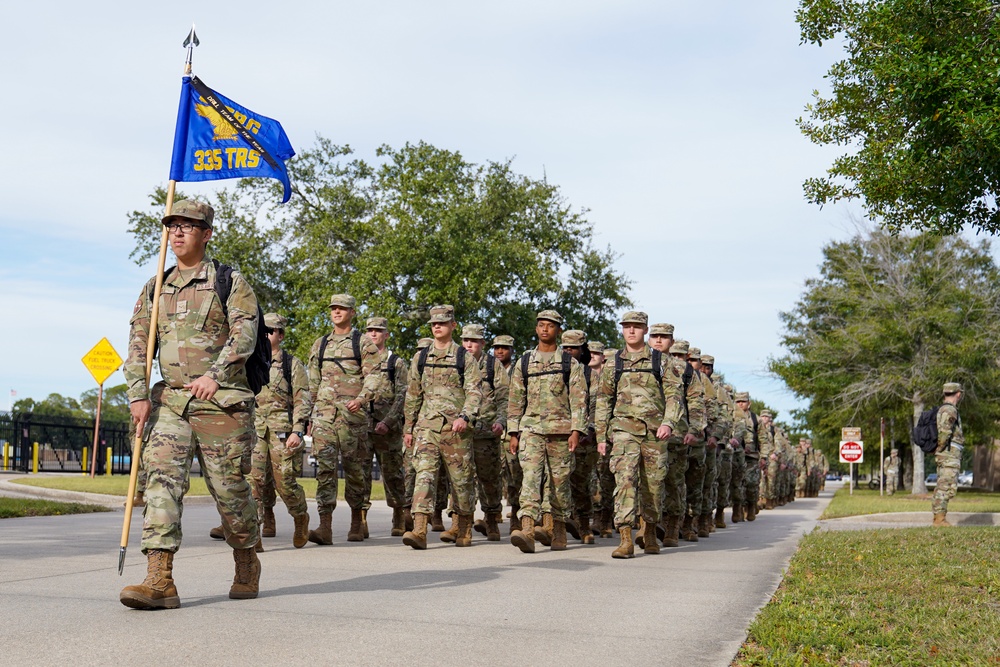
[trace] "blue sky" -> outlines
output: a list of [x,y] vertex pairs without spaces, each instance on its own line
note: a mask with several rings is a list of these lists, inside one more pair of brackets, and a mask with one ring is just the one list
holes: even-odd
[[[556,183],[573,206],[587,208],[599,242],[621,253],[620,266],[635,280],[634,301],[656,321],[672,321],[681,335],[717,357],[717,367],[733,382],[786,413],[795,399],[762,372],[768,356],[780,353],[778,311],[791,309],[807,277],[816,274],[823,243],[851,235],[847,207],[813,207],[802,199],[801,181],[822,171],[836,153],[809,144],[793,124],[839,51],[800,45],[793,2],[508,2],[501,5],[463,2],[291,3],[282,6],[250,0],[238,6],[182,1],[168,7],[146,3],[22,3],[7,12],[7,24],[26,28],[9,32],[8,88],[16,97],[0,108],[8,154],[0,187],[0,308],[19,324],[1,329],[0,391],[41,399],[51,391],[76,396],[94,384],[79,358],[105,335],[124,356],[129,316],[140,287],[155,267],[137,267],[128,258],[127,212],[145,206],[151,188],[166,182],[184,51],[180,45],[193,21],[203,43],[195,52],[195,73],[223,94],[283,124],[294,146],[304,150],[319,133],[371,160],[378,145],[422,141],[462,152],[469,161],[513,159],[515,170]],[[184,184],[188,193],[209,193],[221,184]]]

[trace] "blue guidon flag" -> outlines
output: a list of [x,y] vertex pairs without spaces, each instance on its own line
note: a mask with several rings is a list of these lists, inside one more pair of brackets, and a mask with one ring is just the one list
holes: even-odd
[[179,182],[188,182],[250,177],[275,178],[283,184],[283,203],[287,202],[292,192],[285,164],[295,153],[280,123],[272,119],[257,114],[210,89],[196,77],[184,76],[183,80],[169,178]]

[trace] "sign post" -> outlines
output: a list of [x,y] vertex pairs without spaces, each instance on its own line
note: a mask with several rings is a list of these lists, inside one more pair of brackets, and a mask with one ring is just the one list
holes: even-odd
[[106,337],[99,342],[83,357],[82,361],[99,385],[99,389],[95,420],[90,477],[94,478],[96,469],[101,411],[103,396],[103,384],[111,375],[121,367],[123,361]]
[[[840,456],[840,462],[849,464],[850,495],[853,495],[853,488],[854,484],[853,473],[853,468],[854,464],[863,462],[864,444],[860,439],[856,440],[849,440],[845,439],[840,442],[839,452]],[[860,435],[860,429],[851,429],[849,435],[856,431]],[[850,429],[842,429],[846,432]]]
[[883,416],[880,420],[880,454],[879,458],[880,474],[880,496],[884,496],[885,488],[885,470],[883,469],[884,463],[885,424],[885,420]]

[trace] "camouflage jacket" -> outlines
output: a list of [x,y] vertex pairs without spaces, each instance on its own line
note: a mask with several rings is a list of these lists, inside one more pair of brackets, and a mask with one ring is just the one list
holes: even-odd
[[651,349],[647,344],[640,352],[621,351],[622,371],[615,388],[615,363],[610,360],[605,365],[596,387],[596,412],[595,421],[597,442],[612,442],[612,431],[621,431],[639,436],[656,432],[662,424],[669,425],[674,433],[682,436],[688,430],[684,412],[683,368],[673,364],[665,363],[668,357],[662,357],[659,388],[653,370]]
[[194,396],[183,386],[204,375],[214,380],[221,386],[210,401],[223,408],[245,403],[250,405],[254,398],[247,381],[245,363],[256,347],[258,304],[252,289],[239,272],[232,272],[232,288],[227,303],[227,316],[215,290],[216,271],[213,263],[206,257],[186,281],[176,268],[165,277],[159,303],[157,327],[159,368],[162,378],[153,388],[151,397],[145,378],[146,347],[150,331],[151,306],[155,277],[147,282],[137,300],[131,320],[128,350],[124,368],[130,402],[152,398],[180,415]]
[[777,457],[775,442],[775,431],[773,421],[767,426],[762,419],[758,418],[758,424],[757,431],[761,457],[768,457],[773,454]]
[[528,380],[526,388],[520,360],[515,364],[511,373],[507,417],[507,431],[512,434],[528,431],[539,434],[568,434],[576,430],[583,435],[587,435],[588,398],[582,364],[570,357],[570,374],[568,383],[564,380],[562,361],[563,350],[559,346],[555,352],[543,353],[536,349],[524,352],[528,357]]
[[[267,427],[276,433],[304,432],[310,417],[311,408],[307,373],[305,367],[297,358],[283,350],[271,361],[269,381],[256,397],[255,418],[255,426],[260,436]],[[291,387],[283,374],[282,355],[289,355]]]
[[961,446],[965,445],[962,429],[961,420],[956,406],[949,403],[944,403],[939,409],[936,418],[938,433],[938,452],[948,449],[949,439],[951,444],[955,444]]
[[710,376],[704,373],[700,373],[705,384],[706,402],[706,409],[708,416],[707,436],[714,437],[724,445],[731,428],[731,422],[721,395],[726,393],[721,385],[717,386]]
[[[482,356],[479,362],[482,378],[483,404],[475,424],[475,436],[481,438],[486,437],[495,438],[492,429],[493,424],[500,424],[506,428],[507,403],[509,395],[509,373],[495,357],[487,353]],[[492,387],[488,381],[490,373],[488,368],[492,363],[493,367],[492,375],[493,381]]]
[[404,408],[405,421],[403,433],[412,434],[415,428],[426,429],[436,432],[451,430],[451,424],[463,414],[473,423],[478,419],[483,400],[481,368],[472,355],[467,354],[463,382],[457,367],[459,345],[451,341],[446,349],[440,351],[434,344],[429,348],[425,366],[422,376],[419,369],[420,354],[415,355],[411,362]]
[[330,424],[341,418],[349,424],[365,424],[369,417],[366,409],[351,414],[344,406],[352,400],[358,400],[366,408],[370,402],[388,393],[383,374],[379,372],[380,364],[380,353],[374,343],[364,334],[360,335],[359,345],[361,360],[359,364],[354,355],[352,340],[353,332],[345,334],[329,333],[322,364],[318,354],[324,337],[317,338],[310,351],[309,368],[310,396],[312,404],[312,420]]
[[408,383],[408,363],[398,355],[392,354],[392,363],[394,382],[390,382],[389,362],[391,351],[387,349],[380,352],[380,359],[379,372],[384,375],[383,386],[385,391],[368,405],[372,420],[372,428],[380,422],[385,423],[391,433],[398,433],[402,430],[403,422],[403,409]]
[[[685,390],[685,413],[687,424],[687,433],[695,436],[698,441],[705,439],[705,432],[708,425],[707,418],[707,407],[704,386],[698,379],[697,371],[696,370]],[[665,354],[664,361],[669,359],[670,363],[682,377],[688,364],[686,361]]]
[[[746,432],[746,423],[745,419],[737,419],[737,407],[735,403],[733,395],[725,388],[721,379],[715,379],[714,382],[719,399],[729,425],[728,431],[725,436],[726,444],[726,449],[742,450],[743,442]],[[731,440],[736,440],[738,444],[733,446]]]
[[763,444],[763,432],[768,429],[764,428],[763,421],[755,414],[750,410],[745,413],[745,422],[747,430],[747,434],[743,441],[746,457],[754,459],[759,458],[761,453],[761,448]]

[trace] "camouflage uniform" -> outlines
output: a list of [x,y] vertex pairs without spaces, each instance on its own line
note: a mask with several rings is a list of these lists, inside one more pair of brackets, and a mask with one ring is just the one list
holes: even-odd
[[[419,368],[420,354],[411,361],[404,411],[405,419],[404,432],[414,436],[413,462],[415,473],[412,514],[430,515],[434,507],[435,491],[442,461],[452,487],[456,513],[463,517],[471,517],[474,511],[475,483],[472,459],[472,428],[460,434],[452,430],[453,421],[461,417],[471,424],[478,417],[483,399],[480,367],[470,355],[466,360],[463,380],[457,367],[459,355],[466,356],[465,349],[451,341],[445,349],[437,349],[436,344],[429,347],[423,372]],[[453,321],[453,307],[433,307],[431,313],[432,321]]]
[[899,471],[899,466],[900,462],[898,456],[898,450],[892,449],[889,456],[884,459],[883,466],[883,472],[885,483],[885,492],[889,495],[893,495],[897,489],[897,482]]
[[[522,482],[522,472],[516,454],[511,454],[509,450],[509,436],[506,432],[506,414],[507,406],[505,397],[503,408],[503,415],[505,432],[500,442],[501,450],[502,480],[505,485],[507,499],[511,509],[511,516],[516,517],[519,506],[519,499]],[[509,387],[511,374],[516,365],[517,360],[513,355],[507,365],[498,367],[496,371],[501,371],[507,376],[499,382],[503,383],[503,390],[495,390],[495,398],[499,399],[499,392],[509,398]],[[512,337],[507,335],[501,335],[494,338],[492,347],[509,347],[513,351],[514,341]],[[516,527],[512,521],[510,528],[512,532]]]
[[[509,380],[504,368],[492,355],[484,353],[478,361],[482,379],[482,402],[478,417],[474,423],[472,440],[473,466],[481,510],[488,516],[492,515],[494,520],[499,520],[502,510],[501,469],[502,465],[501,436],[495,435],[492,430],[494,423],[506,427],[506,416]],[[484,329],[482,325],[473,324],[463,327],[462,336],[463,340],[468,338],[484,340]]]
[[[381,473],[387,505],[392,508],[401,510],[405,507],[404,448],[402,443],[403,407],[407,385],[407,362],[386,348],[379,353],[379,369],[384,378],[383,386],[389,391],[370,403],[368,407],[371,418],[368,435],[374,455],[378,462]],[[371,506],[372,458],[369,454],[364,461],[365,492],[362,507],[366,512]],[[366,329],[388,327],[385,318],[375,317],[368,320]],[[373,430],[379,422],[385,424],[389,431],[384,435],[380,435]]]
[[[157,323],[159,369],[163,379],[155,384],[150,395],[145,380],[146,347],[149,334],[154,278],[147,282],[140,295],[132,317],[128,353],[124,368],[130,402],[151,398],[152,409],[147,427],[148,439],[142,450],[142,464],[147,473],[142,549],[174,552],[180,547],[183,501],[196,448],[201,450],[204,462],[203,473],[223,521],[227,543],[235,549],[248,549],[259,542],[257,510],[245,475],[250,472],[250,459],[253,443],[253,394],[248,385],[244,364],[254,351],[259,322],[257,300],[249,284],[235,270],[226,313],[215,291],[216,267],[207,257],[193,270],[182,273],[175,268],[164,278]],[[202,376],[209,377],[221,385],[211,400],[196,399],[184,385]]]
[[[619,351],[623,371],[615,388],[616,362],[606,363],[597,388],[597,415],[595,419],[598,441],[612,444],[611,467],[615,474],[615,527],[638,527],[641,495],[641,518],[648,524],[658,524],[662,511],[662,489],[667,470],[667,442],[656,439],[656,434],[662,423],[671,427],[674,437],[687,431],[684,409],[682,370],[667,361],[667,356],[661,357],[661,381],[658,386],[653,372],[652,349],[647,344],[640,352]],[[630,313],[622,321],[629,320]]]
[[[699,532],[700,536],[707,537],[713,527],[711,517],[716,505],[714,491],[718,475],[719,448],[725,446],[725,439],[730,427],[730,423],[723,404],[719,400],[711,375],[703,371],[698,371],[705,389],[707,422],[706,433],[707,437],[715,439],[715,446],[706,443],[706,460],[705,475],[702,484],[700,504],[692,507],[692,513],[700,516]],[[714,366],[714,358],[710,356],[706,357],[711,361],[706,362],[697,348],[692,348],[703,365],[707,363]]]
[[[563,351],[559,348],[554,352],[526,351],[513,370],[510,383],[507,432],[519,435],[518,456],[523,476],[518,518],[528,517],[537,523],[541,517],[543,475],[547,472],[551,477],[551,500],[553,521],[563,522],[572,510],[570,479],[573,458],[568,446],[568,437],[573,430],[585,435],[587,428],[587,393],[582,364],[569,357],[570,375],[567,382],[563,375]],[[563,318],[553,311],[542,311],[537,317],[561,324]],[[527,357],[527,384],[521,371]]]
[[[301,447],[289,451],[286,446],[287,436],[294,432],[303,433],[309,420],[310,411],[308,379],[304,364],[283,350],[280,355],[272,360],[268,384],[262,388],[256,399],[254,418],[257,442],[253,452],[251,479],[254,496],[259,506],[260,517],[262,522],[264,510],[274,507],[273,494],[266,493],[269,477],[292,517],[308,512],[304,491],[297,481],[295,470],[296,459],[301,460]],[[269,313],[264,319],[268,327],[284,329],[285,320]],[[288,355],[289,359],[291,387],[283,374],[283,355]]]
[[[770,424],[767,424],[758,416],[754,430],[755,437],[753,441],[755,450],[752,455],[750,450],[746,450],[747,471],[746,503],[748,507],[752,504],[754,515],[761,502],[761,491],[768,454],[773,448],[773,433]],[[769,414],[769,411],[762,411],[762,414]],[[751,420],[754,415],[751,411]]]
[[[581,437],[573,455],[573,465],[570,481],[574,519],[579,522],[582,538],[587,543],[593,543],[590,526],[593,510],[593,497],[591,491],[591,483],[599,456],[596,437],[595,424],[598,374],[587,364],[582,364],[587,393],[587,432]],[[591,355],[585,332],[578,330],[568,330],[562,334],[562,346],[579,347],[588,346],[585,356],[581,350],[581,359],[585,360]]]
[[[733,420],[733,438],[738,442],[733,448],[733,466],[730,487],[730,494],[733,510],[733,522],[741,522],[744,518],[746,478],[748,467],[746,455],[747,449],[753,447],[753,425],[748,413],[743,411],[738,405],[734,405]],[[734,402],[740,400],[749,400],[749,395],[745,392],[741,392],[734,395]]]
[[[720,526],[718,519],[722,517],[725,508],[731,505],[731,494],[733,447],[731,440],[736,439],[736,431],[743,427],[735,421],[735,413],[736,407],[730,390],[722,383],[721,379],[714,379],[717,397],[721,407],[724,411],[728,426],[727,432],[719,444],[720,452],[717,482],[714,490],[715,506],[717,516],[716,527]],[[707,358],[703,356],[703,363]]]
[[[768,424],[767,428],[763,429],[765,437],[761,437],[761,459],[765,466],[761,471],[760,495],[765,502],[765,508],[772,509],[777,495],[777,477],[780,464],[778,446],[776,439],[776,430],[773,421]],[[770,417],[771,413],[765,409],[761,414],[762,417]]]
[[[404,478],[404,507],[409,508],[412,506],[412,502],[415,479],[415,470],[413,466],[413,447],[404,447],[403,456]],[[433,338],[422,338],[418,341],[416,349],[418,354],[420,350],[433,344]],[[405,403],[405,389],[404,391],[404,405]],[[441,476],[446,478],[446,475]]]
[[[364,407],[353,414],[346,409],[347,402],[356,400],[365,406],[387,393],[383,374],[379,372],[381,355],[373,342],[361,332],[353,329],[348,333],[340,334],[332,332],[316,340],[311,349],[309,364],[310,392],[313,407],[312,418],[313,453],[318,463],[316,499],[321,520],[336,509],[338,490],[338,458],[343,467],[345,479],[345,498],[352,511],[352,525],[355,512],[361,513],[365,499],[364,461],[372,456],[368,438],[369,416]],[[353,297],[341,294],[332,296],[330,305],[353,309],[357,303]],[[354,352],[354,338],[357,338],[360,363]],[[327,343],[321,360],[320,353],[325,338]]]
[[[704,474],[705,447],[704,440],[707,423],[706,404],[704,387],[691,370],[690,380],[685,384],[685,397],[687,429],[686,433],[674,433],[668,441],[668,460],[664,512],[666,518],[685,516],[689,498],[696,488],[699,495]],[[676,341],[670,350],[670,363],[683,377],[686,373],[689,365],[684,359],[673,354],[686,356],[689,347],[686,341]],[[696,439],[690,446],[683,443],[684,435],[691,435]]]
[[[960,416],[956,405],[946,402],[939,408],[936,419],[938,434],[938,445],[935,457],[938,474],[937,485],[933,496],[932,509],[935,516],[935,525],[941,524],[948,525],[945,519],[949,501],[957,494],[957,478],[960,470],[962,453],[965,445]],[[959,383],[945,383],[943,393],[947,396],[964,391]]]

